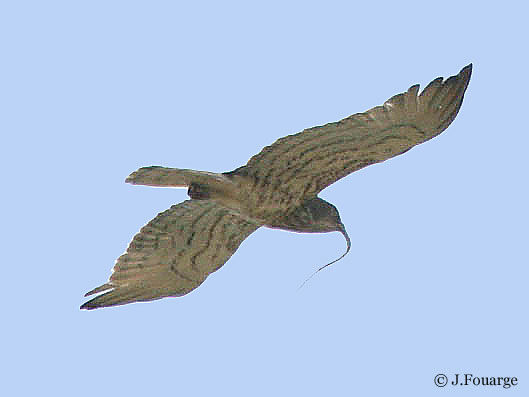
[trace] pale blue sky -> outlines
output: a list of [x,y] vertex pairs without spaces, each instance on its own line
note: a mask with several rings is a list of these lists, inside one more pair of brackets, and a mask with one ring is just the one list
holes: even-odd
[[[407,396],[528,394],[529,377],[527,308],[528,162],[527,98],[529,63],[527,59],[527,11],[521,2],[384,2],[252,2],[20,1],[0,5],[1,74],[0,101],[2,144],[2,354],[2,395],[106,396],[200,395]],[[460,114],[445,133],[397,158],[361,170],[326,189],[320,196],[337,206],[354,244],[348,256],[313,278],[301,291],[296,288],[312,271],[340,255],[346,246],[340,233],[307,235],[262,228],[249,237],[226,265],[186,297],[87,312],[78,310],[85,292],[107,280],[114,262],[140,227],[159,212],[186,198],[185,191],[125,185],[124,177],[141,166],[158,165],[216,171],[232,170],[279,137],[367,110],[418,82],[423,86],[436,77],[453,75],[472,61],[475,68]],[[478,376],[517,376],[520,384],[509,391],[471,386],[437,389],[432,380],[437,373],[472,373]]]

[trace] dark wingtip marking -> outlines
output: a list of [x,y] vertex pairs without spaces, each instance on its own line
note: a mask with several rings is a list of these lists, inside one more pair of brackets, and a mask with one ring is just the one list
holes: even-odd
[[473,64],[471,63],[466,66],[462,68],[460,72],[455,76],[450,77],[450,78],[446,80],[448,81],[452,79],[456,79],[463,82],[462,87],[462,94],[464,95],[465,92],[470,80],[472,73]]
[[461,70],[457,76],[458,77],[462,79],[466,84],[465,85],[465,90],[470,80],[470,78],[472,74],[473,64],[471,63],[469,64],[463,68]]
[[[104,300],[104,296],[112,293],[114,291],[112,290],[100,295],[95,297],[86,302],[80,306],[80,310],[90,310],[106,306],[103,302]],[[113,287],[108,284],[105,284],[101,286],[94,289],[90,291],[84,295],[86,297],[100,292],[105,291]]]
[[115,288],[95,297],[87,302],[80,306],[80,309],[84,309],[89,310],[106,307],[117,306],[135,302],[138,301],[152,300],[150,299],[138,299],[143,294],[144,290],[140,288]]
[[88,302],[84,303],[84,304],[80,306],[80,310],[92,310],[96,308],[97,308],[97,307],[89,305],[89,302]]
[[80,306],[80,310],[92,310],[100,307],[102,307],[95,302],[94,302],[96,298],[94,298],[86,302]]
[[460,74],[471,74],[473,66],[473,64],[471,63],[461,69]]

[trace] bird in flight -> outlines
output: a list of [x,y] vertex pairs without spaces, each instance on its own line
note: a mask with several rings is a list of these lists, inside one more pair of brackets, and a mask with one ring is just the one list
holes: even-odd
[[130,175],[125,181],[131,184],[164,187],[187,187],[191,199],[175,205],[155,217],[135,235],[126,252],[117,259],[108,282],[88,292],[85,296],[100,294],[82,305],[80,309],[91,309],[185,295],[202,284],[209,274],[219,269],[235,252],[245,238],[262,226],[303,233],[341,232],[346,239],[347,249],[340,259],[349,252],[351,243],[336,207],[318,197],[319,192],[346,175],[372,164],[381,162],[403,153],[443,132],[455,118],[460,108],[471,76],[472,63],[462,69],[460,73],[445,80],[441,77],[434,80],[419,94],[419,85],[413,85],[406,92],[393,96],[382,105],[329,124],[306,129],[302,132],[281,138],[251,158],[247,164],[230,172],[218,173],[154,166],[141,168]]

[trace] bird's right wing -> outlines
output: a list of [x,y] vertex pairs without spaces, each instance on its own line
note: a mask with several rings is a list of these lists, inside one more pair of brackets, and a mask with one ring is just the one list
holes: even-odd
[[318,192],[346,175],[369,165],[383,161],[403,153],[411,148],[436,136],[446,129],[455,118],[459,110],[470,79],[472,68],[471,64],[462,69],[459,74],[446,79],[440,78],[434,79],[419,95],[419,85],[411,86],[407,92],[396,95],[389,99],[381,106],[374,107],[366,112],[352,115],[340,121],[307,129],[299,133],[281,138],[251,158],[246,165],[232,172],[252,177],[257,188],[270,186],[282,189],[297,198],[314,197]]
[[209,274],[217,270],[232,256],[244,239],[261,226],[244,218],[212,201],[206,200],[189,200],[173,206],[157,216],[141,229],[131,242],[125,254],[118,258],[109,281],[89,292],[84,296],[105,292],[83,304],[80,309],[92,309],[125,304],[138,301],[149,301],[171,296],[182,296],[199,286]]

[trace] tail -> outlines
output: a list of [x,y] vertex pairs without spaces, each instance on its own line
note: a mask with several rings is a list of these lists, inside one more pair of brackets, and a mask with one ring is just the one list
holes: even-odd
[[126,178],[125,182],[137,185],[142,185],[158,187],[188,187],[193,184],[200,185],[204,185],[213,187],[233,183],[230,179],[222,174],[203,171],[198,171],[187,169],[168,168],[157,166],[152,166],[141,168],[131,174]]

